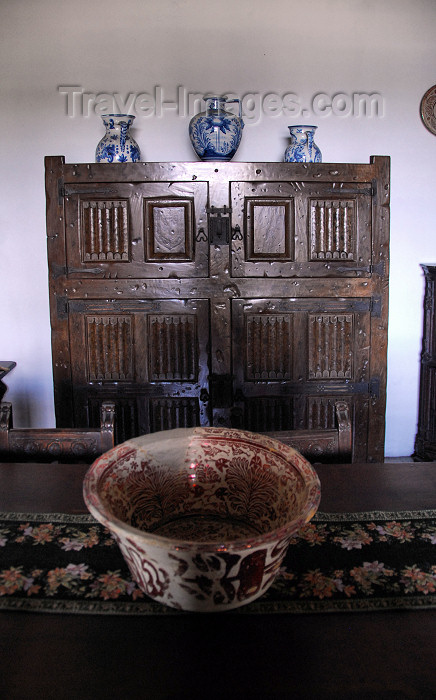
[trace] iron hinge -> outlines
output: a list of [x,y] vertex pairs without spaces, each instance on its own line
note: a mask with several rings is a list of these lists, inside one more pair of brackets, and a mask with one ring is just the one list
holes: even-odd
[[58,205],[62,205],[64,197],[65,197],[65,187],[63,179],[58,179]]
[[53,280],[56,280],[62,277],[66,276],[67,270],[66,266],[63,266],[56,263],[52,263],[50,267],[50,273]]
[[370,379],[369,386],[369,392],[371,397],[374,398],[379,398],[380,394],[380,380],[378,377],[374,377]]
[[58,320],[65,320],[68,316],[68,302],[67,297],[63,296],[57,296],[56,301],[56,308],[57,316]]
[[369,269],[371,274],[374,274],[379,276],[382,277],[385,275],[385,261],[379,261],[381,262],[375,264],[371,264]]
[[100,275],[105,271],[100,267],[80,267],[64,266],[53,263],[50,268],[51,274],[53,280],[57,280],[58,278],[73,274],[84,273],[90,275]]
[[370,306],[370,312],[372,316],[376,318],[380,318],[381,316],[381,297],[379,296],[373,296],[375,297],[371,297]]
[[335,265],[336,272],[341,273],[351,273],[349,272],[372,274],[382,277],[385,275],[385,261],[380,261],[379,263],[356,267],[345,265]]

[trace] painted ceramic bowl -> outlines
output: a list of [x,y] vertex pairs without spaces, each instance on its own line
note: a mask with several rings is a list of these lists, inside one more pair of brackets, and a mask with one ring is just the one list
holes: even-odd
[[268,437],[234,429],[199,427],[158,432],[130,440],[105,453],[92,464],[84,480],[84,499],[91,514],[109,529],[116,540],[134,579],[143,591],[157,601],[177,609],[207,612],[237,608],[263,595],[275,578],[291,538],[316,512],[320,499],[320,483],[312,466],[294,449]]

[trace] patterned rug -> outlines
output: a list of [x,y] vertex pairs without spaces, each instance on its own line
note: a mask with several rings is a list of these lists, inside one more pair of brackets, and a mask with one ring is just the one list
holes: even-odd
[[[257,601],[224,614],[301,613],[435,608],[436,604],[436,510],[426,511],[331,514],[318,513],[291,544],[278,576],[271,588]],[[133,581],[116,544],[107,531],[89,515],[43,514],[16,514],[0,513],[0,609],[48,612],[102,614],[185,614],[154,602],[139,590]]]

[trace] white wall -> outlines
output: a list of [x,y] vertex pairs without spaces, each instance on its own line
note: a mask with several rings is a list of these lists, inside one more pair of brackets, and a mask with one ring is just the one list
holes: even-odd
[[[303,119],[318,125],[317,140],[325,162],[367,162],[372,154],[392,156],[391,261],[388,391],[386,455],[411,455],[416,428],[421,338],[423,281],[419,262],[436,262],[434,250],[435,221],[432,207],[436,182],[435,156],[436,138],[421,123],[419,112],[421,97],[436,81],[436,3],[432,0],[241,0],[69,0],[14,0],[0,4],[1,139],[0,204],[0,310],[1,324],[0,359],[17,361],[17,367],[8,379],[8,399],[14,402],[16,425],[54,425],[45,230],[44,155],[65,155],[67,162],[93,162],[96,143],[103,134],[101,119],[93,109],[87,118],[76,104],[73,117],[66,116],[66,96],[59,93],[58,86],[79,86],[86,93],[154,94],[156,85],[162,88],[165,101],[175,101],[179,85],[190,93],[279,94],[294,93],[306,107],[316,93],[377,93],[383,98],[384,116],[309,115]],[[180,116],[175,109],[163,109],[162,116],[137,116],[135,133],[145,161],[195,160],[187,132],[189,116]],[[277,116],[263,114],[256,125],[246,125],[237,161],[281,161],[288,142],[286,125],[302,121],[282,113]]]

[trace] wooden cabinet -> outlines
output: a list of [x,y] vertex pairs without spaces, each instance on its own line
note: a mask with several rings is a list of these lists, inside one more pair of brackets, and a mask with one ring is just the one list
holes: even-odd
[[425,281],[424,306],[424,317],[421,362],[419,399],[418,427],[415,443],[414,461],[436,461],[436,265],[422,264]]
[[389,212],[389,157],[371,157],[370,164],[212,163],[66,164],[63,157],[46,157],[47,226],[56,417],[60,426],[98,425],[101,401],[115,401],[117,442],[141,433],[195,425],[225,425],[258,431],[298,429],[332,429],[335,419],[335,401],[345,401],[353,424],[353,461],[383,461],[386,375]]

